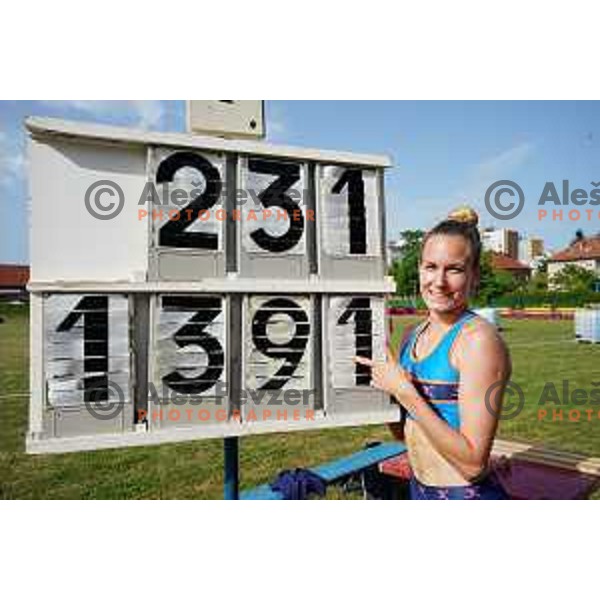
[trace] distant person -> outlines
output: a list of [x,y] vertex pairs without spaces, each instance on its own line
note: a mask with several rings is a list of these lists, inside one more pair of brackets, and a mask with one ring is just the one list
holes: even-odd
[[489,469],[489,458],[497,427],[504,389],[511,372],[510,358],[506,346],[495,327],[468,309],[468,298],[476,289],[479,282],[479,265],[481,249],[477,215],[472,209],[464,208],[453,213],[427,233],[424,239],[419,265],[420,293],[428,309],[428,317],[423,323],[405,332],[397,353],[388,350],[388,362],[376,362],[363,357],[356,357],[357,362],[371,366],[372,385],[394,396],[407,412],[406,423],[389,424],[393,435],[406,443],[413,477],[410,483],[411,499],[509,499],[506,493]]

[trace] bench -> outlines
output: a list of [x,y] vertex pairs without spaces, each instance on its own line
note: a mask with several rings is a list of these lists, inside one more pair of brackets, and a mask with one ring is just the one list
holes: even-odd
[[[322,478],[327,485],[333,484],[340,480],[406,452],[406,447],[398,442],[385,442],[369,447],[345,457],[340,458],[325,464],[307,469]],[[280,500],[284,497],[278,492],[273,491],[268,483],[240,493],[240,500]]]

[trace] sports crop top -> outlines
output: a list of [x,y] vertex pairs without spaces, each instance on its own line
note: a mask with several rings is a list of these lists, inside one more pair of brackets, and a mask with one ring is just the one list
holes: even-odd
[[448,331],[432,351],[422,359],[415,359],[414,351],[417,338],[424,329],[427,323],[423,323],[414,329],[401,348],[398,361],[400,366],[412,375],[414,385],[421,396],[426,399],[435,412],[454,429],[460,429],[460,420],[458,406],[458,397],[460,376],[458,370],[450,363],[450,352],[453,344],[464,325],[477,315],[467,310]]

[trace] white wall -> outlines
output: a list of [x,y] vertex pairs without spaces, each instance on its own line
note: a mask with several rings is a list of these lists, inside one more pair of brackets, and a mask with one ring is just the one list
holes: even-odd
[[600,277],[600,261],[593,259],[587,259],[587,260],[555,262],[548,262],[548,272],[549,286],[552,290],[553,287],[551,279],[555,276],[568,265],[572,265],[587,269],[596,272],[596,275]]
[[[133,147],[85,142],[48,137],[42,140],[30,140],[31,188],[31,278],[32,282],[49,281],[140,281],[146,278],[148,260],[148,221],[138,219],[138,203],[146,179],[146,151],[143,146]],[[119,215],[110,220],[98,220],[87,211],[84,200],[88,187],[97,181],[107,179],[116,182],[124,191],[125,205]],[[105,195],[102,202],[107,203],[112,199]]]

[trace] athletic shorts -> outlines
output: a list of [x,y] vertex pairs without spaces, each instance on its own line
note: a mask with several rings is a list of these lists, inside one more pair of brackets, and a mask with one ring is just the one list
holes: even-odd
[[418,481],[413,476],[410,481],[410,496],[411,500],[506,500],[510,498],[502,486],[492,473],[480,482],[466,486],[453,486],[441,487],[424,485]]

